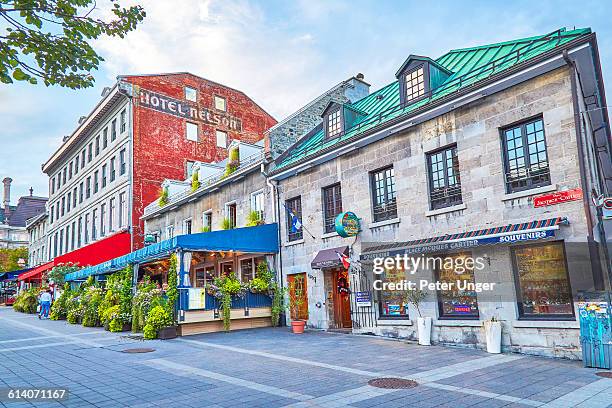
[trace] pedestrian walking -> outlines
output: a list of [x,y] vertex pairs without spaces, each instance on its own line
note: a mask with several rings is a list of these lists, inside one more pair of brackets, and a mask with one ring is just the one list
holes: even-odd
[[40,312],[38,316],[40,320],[42,317],[47,318],[49,317],[49,314],[51,303],[52,298],[51,291],[47,289],[46,291],[42,292],[39,298],[40,306]]

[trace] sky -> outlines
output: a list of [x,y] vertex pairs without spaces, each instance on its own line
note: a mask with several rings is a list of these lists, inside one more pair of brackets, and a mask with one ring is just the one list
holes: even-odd
[[[61,144],[62,138],[75,130],[79,117],[87,115],[99,100],[102,89],[113,84],[118,75],[186,71],[243,91],[279,121],[336,84],[361,72],[373,91],[393,81],[395,72],[409,54],[418,54],[435,58],[452,49],[486,44],[549,33],[561,27],[591,27],[597,34],[605,83],[612,81],[612,25],[608,23],[612,10],[612,2],[606,1],[420,1],[298,0],[294,1],[200,0],[120,0],[121,4],[141,3],[147,13],[145,21],[124,39],[104,38],[96,41],[93,46],[105,60],[94,74],[96,87],[78,90],[22,84],[0,85],[0,180],[7,176],[13,178],[12,197],[13,204],[33,186],[35,195],[48,196],[48,178],[41,170],[41,166]],[[102,0],[97,2],[101,16],[108,12],[110,1]]]

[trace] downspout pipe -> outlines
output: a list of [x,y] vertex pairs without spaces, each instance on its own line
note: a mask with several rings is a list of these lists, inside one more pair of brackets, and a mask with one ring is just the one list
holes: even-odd
[[[577,82],[578,70],[575,62],[569,56],[567,50],[563,50],[563,57],[567,64],[571,70],[570,78],[571,82],[572,99],[578,156],[579,169],[581,181],[581,187],[583,191],[583,205],[587,220],[587,240],[591,265],[593,273],[593,277],[595,289],[607,289],[600,262],[600,256],[593,235],[593,230],[594,226],[590,204],[591,189],[588,187],[584,152],[581,128],[581,118],[580,107],[578,103],[579,94]],[[612,284],[609,267],[608,270],[608,287]],[[603,245],[607,245],[604,239]]]
[[[282,247],[280,221],[280,198],[278,192],[278,184],[273,183],[265,171],[265,164],[261,163],[261,172],[264,177],[272,195],[273,211],[274,222],[276,222],[278,227],[277,229],[278,243],[278,256],[276,260],[276,269],[278,272],[277,277],[279,288],[284,290],[283,279]],[[278,324],[284,325],[285,319],[281,319]]]

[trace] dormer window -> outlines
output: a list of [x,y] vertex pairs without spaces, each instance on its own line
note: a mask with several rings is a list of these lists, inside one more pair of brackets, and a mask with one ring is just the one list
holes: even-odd
[[327,136],[332,137],[342,132],[341,119],[341,112],[339,108],[337,110],[329,114],[327,121]]
[[424,65],[421,65],[420,67],[414,70],[408,72],[405,76],[405,88],[406,102],[409,102],[415,99],[417,99],[425,94],[425,86]]
[[401,103],[405,105],[414,103],[427,97],[438,88],[443,85],[446,81],[453,73],[445,67],[430,58],[416,55],[410,55],[396,73],[396,78],[398,78],[399,84]]

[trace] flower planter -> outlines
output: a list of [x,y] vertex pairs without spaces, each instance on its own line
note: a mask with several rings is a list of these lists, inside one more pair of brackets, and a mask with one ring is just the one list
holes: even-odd
[[296,334],[303,334],[306,322],[307,321],[301,320],[295,320],[291,321],[292,332]]
[[131,331],[131,328],[132,324],[130,323],[124,323],[122,328],[122,332],[129,331]]
[[158,339],[164,340],[176,338],[177,336],[177,330],[176,326],[170,326],[172,327],[167,327],[163,328],[158,331]]
[[425,346],[431,345],[431,341],[432,317],[418,317],[417,320],[418,342],[419,345],[427,345]]
[[502,331],[501,322],[497,321],[484,321],[484,327],[486,342],[486,349],[488,353],[498,354],[501,353],[501,337]]

